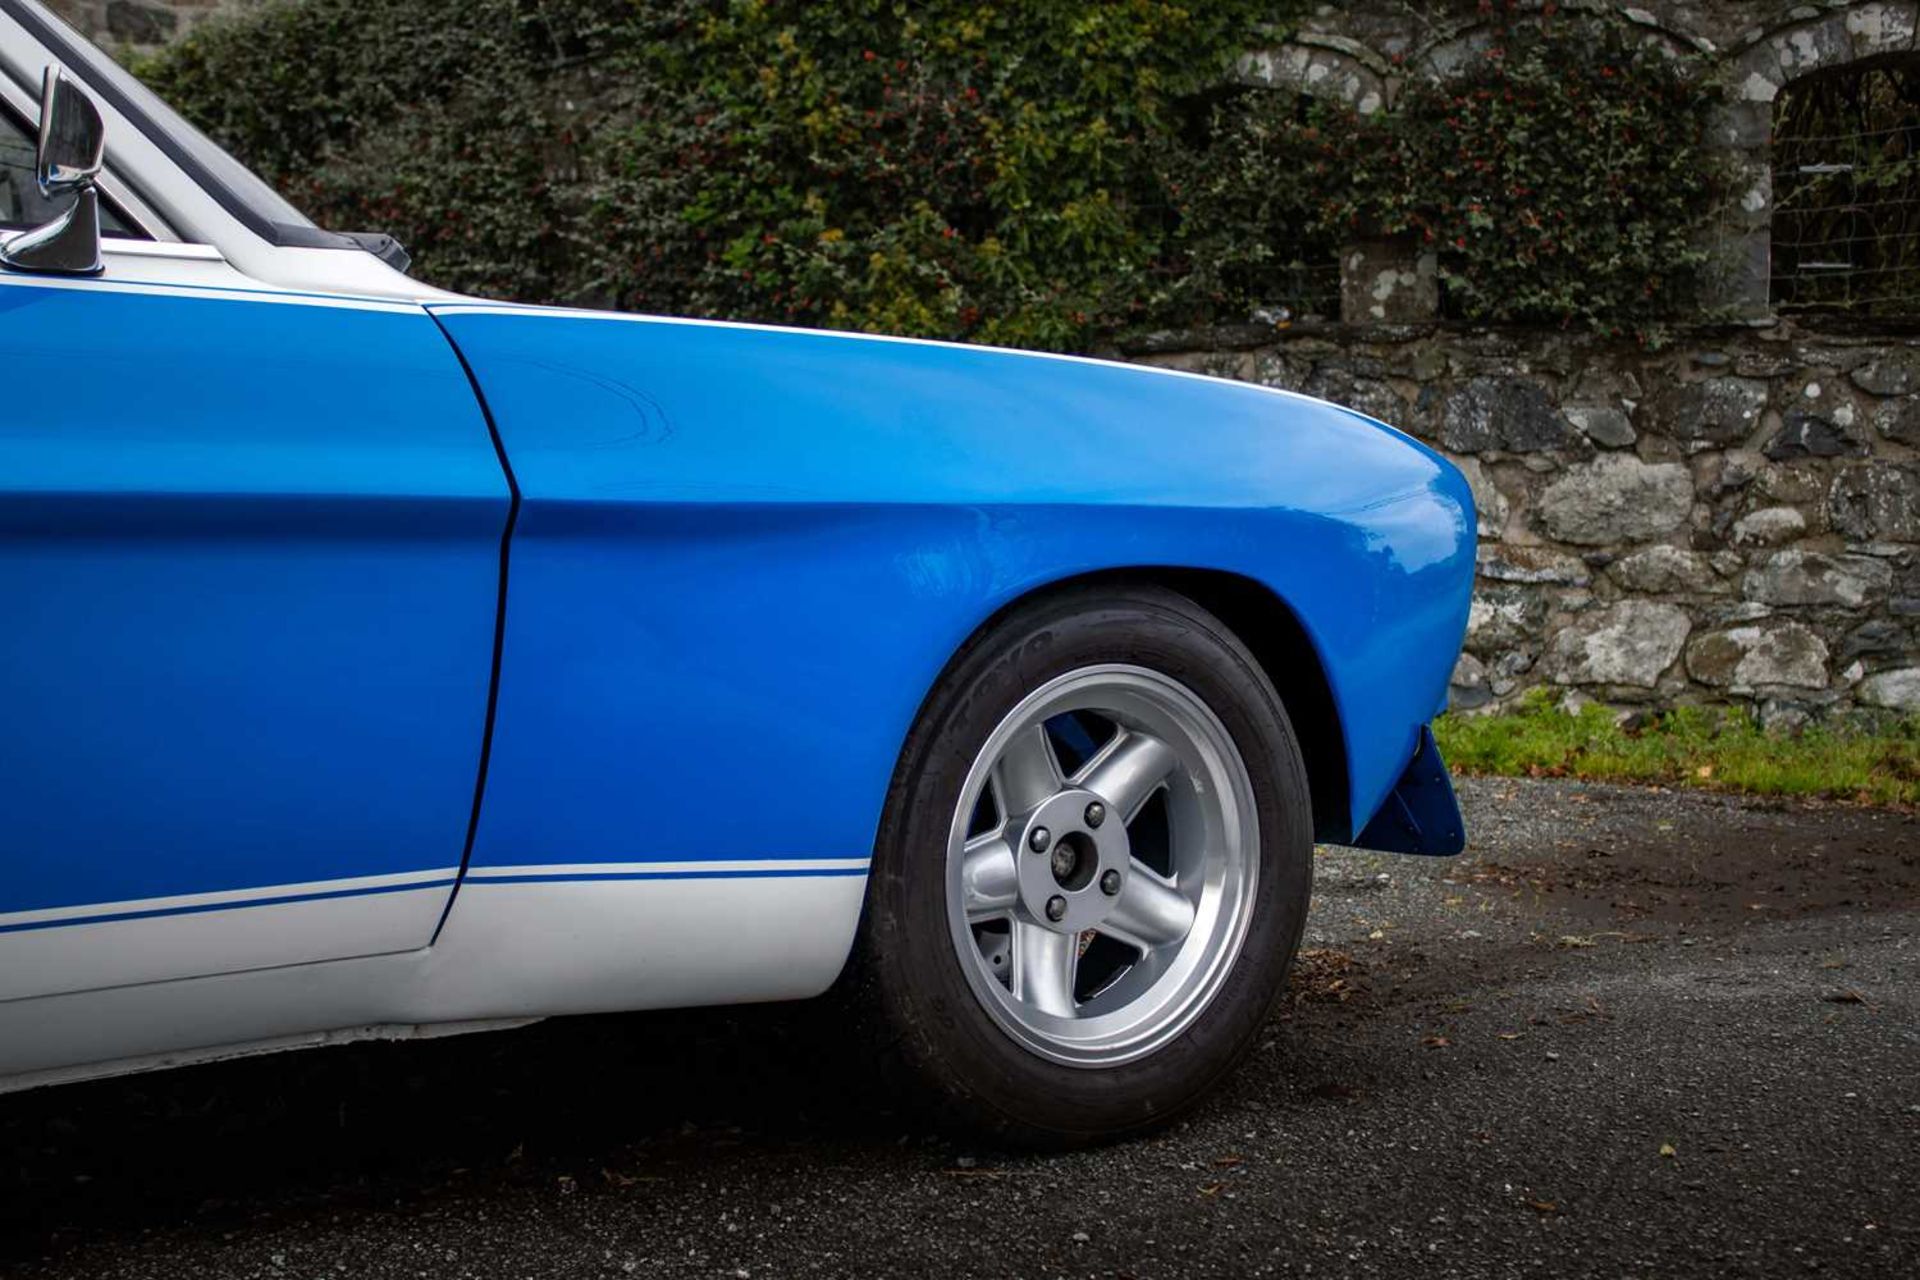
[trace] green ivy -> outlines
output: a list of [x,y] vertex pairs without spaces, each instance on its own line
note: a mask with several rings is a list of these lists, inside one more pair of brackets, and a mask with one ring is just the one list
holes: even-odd
[[1549,21],[1495,26],[1472,71],[1444,84],[1421,83],[1400,99],[1391,116],[1335,130],[1334,149],[1350,180],[1330,193],[1324,214],[1333,229],[1409,234],[1435,253],[1451,312],[1471,321],[1576,323],[1606,332],[1650,329],[1666,318],[1700,309],[1711,270],[1708,229],[1722,216],[1727,174],[1701,145],[1723,94],[1702,58],[1676,56],[1640,29],[1618,23]]
[[1514,27],[1465,80],[1410,91],[1399,111],[1367,121],[1267,91],[1225,90],[1238,51],[1271,43],[1290,6],[1270,0],[930,0],[467,0],[454,15],[433,0],[283,0],[199,26],[188,39],[137,68],[158,90],[327,226],[391,230],[415,253],[418,275],[448,288],[499,296],[1083,350],[1134,328],[1236,320],[1324,285],[1339,245],[1357,234],[1407,233],[1435,246],[1457,312],[1478,320],[1558,320],[1610,327],[1687,309],[1703,268],[1700,140],[1712,92],[1692,68],[1644,53],[1621,27]]

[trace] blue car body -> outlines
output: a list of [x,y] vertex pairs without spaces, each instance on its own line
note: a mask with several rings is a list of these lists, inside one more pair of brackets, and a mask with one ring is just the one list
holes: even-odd
[[320,229],[251,220],[193,172],[107,62],[57,36],[37,4],[0,0],[0,126],[9,123],[28,70],[58,59],[100,91],[118,224],[100,275],[61,279],[0,270],[0,358],[20,389],[0,433],[0,1089],[358,1035],[422,1035],[572,1012],[804,997],[833,982],[857,929],[884,799],[920,704],[969,639],[1009,607],[1069,584],[1111,579],[1167,584],[1220,613],[1266,666],[1305,745],[1320,838],[1414,852],[1458,851],[1460,818],[1430,734],[1465,628],[1475,553],[1472,501],[1460,472],[1413,438],[1341,408],[1267,388],[1135,365],[879,337],[482,303],[423,287]]
[[1344,732],[1345,810],[1319,816],[1328,839],[1352,841],[1411,762],[1424,722],[1440,707],[1464,622],[1472,558],[1472,503],[1457,469],[1399,433],[1322,402],[1146,368],[965,347],[745,326],[453,304],[433,308],[476,375],[519,487],[495,745],[469,875],[551,861],[845,857],[870,851],[894,762],[921,699],[964,640],[999,610],[1033,592],[1089,574],[1199,568],[1262,583],[1298,618],[1319,658]]

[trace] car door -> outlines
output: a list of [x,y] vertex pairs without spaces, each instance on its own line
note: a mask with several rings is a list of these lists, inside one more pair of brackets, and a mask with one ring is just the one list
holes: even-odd
[[200,247],[108,240],[107,272],[90,280],[0,274],[0,700],[0,1000],[419,948],[431,940],[458,874],[475,802],[492,673],[509,487],[469,381],[435,321],[413,303],[304,295],[260,288]]

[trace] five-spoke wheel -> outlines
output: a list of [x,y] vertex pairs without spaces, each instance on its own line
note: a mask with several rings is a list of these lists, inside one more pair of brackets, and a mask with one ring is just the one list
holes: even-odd
[[1160,673],[1135,665],[1102,665],[1067,672],[1035,690],[1012,709],[983,745],[960,793],[949,838],[949,904],[954,940],[981,1001],[1006,1030],[1035,1052],[1072,1065],[1110,1065],[1150,1051],[1180,1031],[1209,998],[1239,951],[1258,874],[1258,824],[1247,767],[1220,721],[1192,691]]
[[897,768],[878,842],[862,938],[849,981],[872,1002],[883,1044],[950,1112],[1011,1141],[1056,1147],[1114,1137],[1160,1125],[1194,1103],[1249,1050],[1281,988],[1304,921],[1311,871],[1311,801],[1295,737],[1272,681],[1234,631],[1191,599],[1161,587],[1106,585],[1060,591],[1010,611],[971,640],[928,696]]

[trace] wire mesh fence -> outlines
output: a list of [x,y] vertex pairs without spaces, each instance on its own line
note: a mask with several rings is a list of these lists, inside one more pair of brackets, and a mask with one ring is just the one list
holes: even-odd
[[1246,296],[1251,299],[1256,312],[1270,318],[1284,311],[1290,318],[1336,320],[1340,317],[1341,271],[1337,254],[1326,245],[1276,245],[1270,259],[1256,268],[1246,286]]
[[1250,216],[1223,247],[1220,227],[1198,227],[1199,245],[1188,243],[1182,234],[1197,230],[1183,224],[1187,211],[1172,201],[1133,206],[1135,217],[1166,229],[1170,251],[1147,266],[1158,294],[1175,300],[1171,311],[1178,315],[1183,305],[1191,309],[1196,320],[1223,321],[1339,320],[1341,310],[1341,246],[1334,237],[1304,234],[1283,215]]
[[1790,85],[1775,103],[1773,150],[1772,293],[1775,306],[1783,310],[1846,312],[1865,316],[1920,318],[1920,58],[1849,69]]

